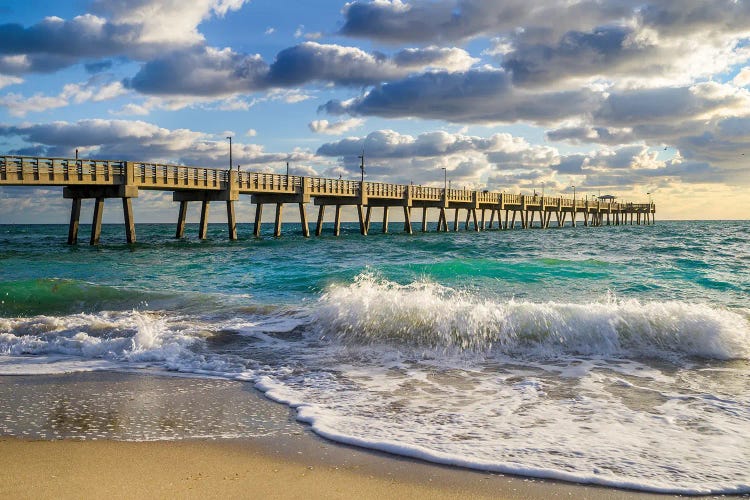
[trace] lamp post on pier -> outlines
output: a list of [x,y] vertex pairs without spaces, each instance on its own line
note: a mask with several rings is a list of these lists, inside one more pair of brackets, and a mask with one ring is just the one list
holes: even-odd
[[365,168],[365,159],[364,150],[363,150],[361,155],[358,156],[361,162],[360,164],[361,176],[361,180],[362,184],[364,182]]
[[445,167],[441,167],[444,172],[444,191],[446,194],[447,197],[447,168]]
[[232,138],[231,136],[227,136],[227,138],[229,141],[229,170],[231,171],[233,166],[232,155]]
[[576,187],[575,185],[571,185],[571,187],[573,190],[573,215],[575,221],[576,210],[577,206],[576,205]]

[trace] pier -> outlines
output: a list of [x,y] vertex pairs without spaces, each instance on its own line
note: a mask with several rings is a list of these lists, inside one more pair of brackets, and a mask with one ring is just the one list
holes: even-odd
[[306,207],[311,202],[318,212],[313,234],[321,236],[327,207],[334,211],[334,235],[340,235],[342,206],[356,207],[361,235],[368,235],[374,210],[382,215],[382,231],[387,233],[390,209],[403,209],[404,232],[412,234],[414,230],[413,209],[421,209],[421,224],[417,223],[419,230],[427,232],[429,211],[437,216],[437,231],[456,231],[463,225],[464,230],[481,231],[495,229],[504,230],[559,227],[582,224],[586,226],[654,224],[655,204],[579,199],[572,197],[513,194],[385,183],[238,171],[143,162],[13,156],[1,156],[0,161],[0,186],[62,186],[63,198],[72,200],[67,243],[77,244],[82,199],[94,200],[94,211],[89,244],[99,244],[105,199],[121,198],[124,217],[126,242],[135,243],[136,235],[131,199],[138,197],[141,190],[172,191],[174,202],[179,202],[175,237],[183,238],[189,202],[201,202],[201,212],[198,237],[206,239],[210,202],[226,202],[228,233],[231,240],[238,238],[235,205],[242,195],[248,195],[255,206],[254,236],[259,238],[264,205],[270,205],[275,209],[274,236],[281,237],[283,207],[288,204],[296,204],[299,211],[302,233],[306,238],[311,236]]

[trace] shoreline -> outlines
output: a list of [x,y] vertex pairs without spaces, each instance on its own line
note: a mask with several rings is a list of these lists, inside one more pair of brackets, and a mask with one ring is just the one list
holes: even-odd
[[[0,426],[0,498],[44,498],[167,496],[194,497],[348,498],[352,497],[475,498],[536,499],[551,498],[655,499],[678,498],[678,496],[491,473],[437,464],[363,448],[336,443],[314,434],[308,425],[295,421],[294,410],[268,399],[246,382],[165,376],[157,373],[108,372],[0,376],[0,407],[5,413],[5,427]],[[155,424],[166,439],[146,441],[117,439],[130,431],[149,432]],[[43,409],[28,408],[29,401],[41,399],[48,408],[53,397],[67,402],[63,411],[55,407],[52,416],[39,416]],[[19,435],[19,429],[33,425],[52,433]],[[228,437],[232,427],[238,427],[247,437]],[[8,420],[16,420],[17,430],[8,430]],[[213,430],[214,436],[197,435],[205,429]],[[84,441],[75,432],[83,426]]]

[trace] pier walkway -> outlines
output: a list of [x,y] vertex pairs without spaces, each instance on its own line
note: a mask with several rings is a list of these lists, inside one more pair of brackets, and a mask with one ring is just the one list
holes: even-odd
[[[387,233],[390,207],[403,208],[404,232],[413,233],[412,208],[421,208],[421,232],[427,231],[428,208],[438,211],[437,231],[449,231],[448,210],[453,210],[452,231],[458,230],[461,222],[466,230],[549,228],[552,221],[560,228],[568,222],[574,227],[581,222],[584,226],[654,224],[655,207],[653,203],[631,203],[558,197],[467,190],[262,173],[141,162],[13,156],[0,156],[0,186],[62,186],[64,198],[72,200],[68,239],[69,245],[77,242],[82,199],[94,199],[94,208],[90,244],[99,244],[104,201],[108,198],[120,198],[123,205],[126,239],[129,244],[136,240],[131,200],[138,197],[141,190],[172,191],[174,202],[179,202],[176,237],[184,236],[188,202],[201,202],[200,239],[206,238],[210,202],[226,201],[229,239],[238,239],[234,203],[242,195],[249,195],[256,206],[254,235],[259,238],[263,206],[275,205],[274,236],[281,236],[284,204],[298,204],[303,236],[310,237],[306,205],[311,202],[318,207],[315,235],[321,235],[327,206],[334,207],[334,235],[340,234],[341,207],[356,206],[361,234],[368,235],[373,208],[382,209],[382,231]],[[463,211],[465,221],[459,221]]]

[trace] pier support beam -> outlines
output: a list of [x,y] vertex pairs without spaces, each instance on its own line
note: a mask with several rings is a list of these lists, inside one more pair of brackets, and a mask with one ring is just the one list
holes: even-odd
[[315,234],[317,236],[321,236],[322,233],[323,221],[325,213],[325,209],[326,205],[320,205],[319,207],[317,220]]
[[263,203],[257,203],[256,206],[254,226],[254,237],[259,238],[261,234],[262,217],[263,207]]
[[91,232],[90,245],[95,245],[99,244],[101,232],[102,217],[103,213],[104,203],[104,197],[97,197],[95,200],[94,211],[92,223]]
[[175,238],[179,239],[183,238],[185,228],[187,212],[188,202],[186,201],[181,201],[179,211],[176,231]]
[[306,208],[304,203],[299,203],[299,208],[301,228],[303,237],[308,238],[310,237],[310,233],[307,216]]
[[409,234],[413,234],[413,232],[411,224],[411,208],[407,206],[403,206],[404,214],[404,231]]
[[228,236],[230,240],[237,240],[237,232],[235,212],[234,201],[227,201],[227,214],[228,232]]
[[457,208],[455,209],[454,220],[453,230],[454,232],[458,231],[459,213],[459,209]]
[[338,237],[340,234],[341,211],[341,205],[336,204],[338,205],[335,205],[335,214],[334,231],[334,235]]
[[427,232],[427,208],[426,206],[422,208],[422,217],[421,232]]
[[474,231],[477,232],[481,229],[479,229],[477,213],[476,209],[472,208],[471,211],[474,227]]
[[383,209],[383,223],[382,231],[383,235],[388,233],[389,213],[389,206],[384,206]]
[[371,206],[367,206],[365,218],[365,229],[368,234],[369,232],[370,225],[371,219],[372,208]]
[[438,224],[438,229],[437,227],[438,232],[447,232],[448,230],[446,216],[446,210],[444,207],[440,207],[439,217]]
[[357,205],[358,221],[359,219],[360,231],[361,235],[367,236],[368,232],[368,228],[366,224],[366,220],[364,211],[365,211],[364,207],[360,204],[361,205]]
[[203,199],[201,207],[201,216],[199,230],[199,239],[204,240],[207,236],[207,228],[209,211],[210,205],[210,201]]
[[136,242],[135,228],[132,207],[131,198],[122,198],[123,211],[126,236],[126,240],[128,244],[132,244]]
[[81,209],[81,198],[73,198],[72,202],[70,220],[68,238],[67,242],[69,245],[73,245],[77,243],[77,239],[79,226],[80,213]]
[[282,223],[281,225],[283,207],[283,203],[276,203],[275,223],[274,228],[274,237],[278,239],[281,235],[281,229]]

